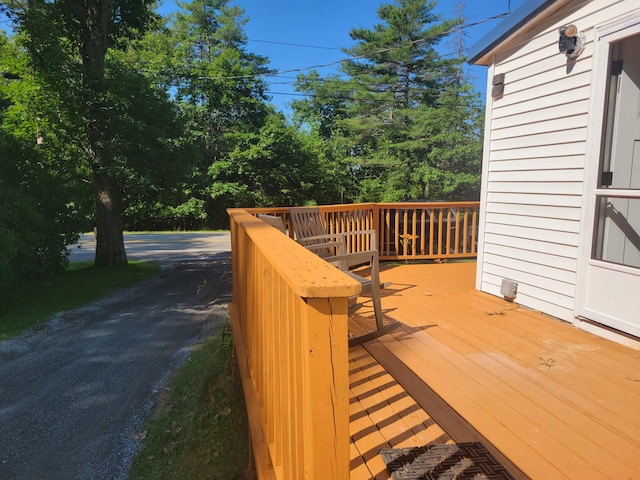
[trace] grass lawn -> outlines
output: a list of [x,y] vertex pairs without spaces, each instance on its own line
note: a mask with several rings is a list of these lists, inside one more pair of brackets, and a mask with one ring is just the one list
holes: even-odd
[[234,358],[230,327],[226,326],[218,335],[212,337],[198,347],[186,363],[173,378],[169,389],[142,433],[143,447],[134,460],[130,476],[131,480],[187,480],[222,479],[231,480],[252,478],[248,471],[249,448],[248,423],[241,383]]
[[102,268],[93,266],[93,262],[71,263],[67,270],[51,277],[18,284],[0,297],[0,341],[15,335],[26,329],[33,327],[46,321],[55,313],[81,306],[106,294],[155,275],[159,270],[159,266],[151,263],[130,261],[128,265],[115,268]]

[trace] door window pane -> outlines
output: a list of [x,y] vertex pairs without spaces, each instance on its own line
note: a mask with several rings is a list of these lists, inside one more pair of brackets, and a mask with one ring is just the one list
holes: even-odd
[[598,207],[596,227],[596,236],[594,258],[605,261],[640,268],[640,198],[624,198],[603,196],[598,198]]
[[640,189],[640,64],[637,60],[640,49],[640,35],[612,44],[610,53],[611,59],[609,67],[609,75],[604,122],[604,139],[602,147],[598,188],[629,189]]
[[[596,194],[597,208],[595,220],[593,258],[609,262],[640,268],[640,186],[640,64],[637,60],[637,53],[640,49],[640,34],[612,44],[610,51],[609,79],[604,120],[604,140],[602,146],[598,190]],[[608,188],[618,190],[617,195],[605,193]]]

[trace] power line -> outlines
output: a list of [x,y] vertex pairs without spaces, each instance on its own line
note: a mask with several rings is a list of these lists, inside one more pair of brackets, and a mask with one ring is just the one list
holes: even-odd
[[[454,109],[458,110],[467,111],[474,108],[476,109],[483,110],[484,105],[481,101],[465,100],[460,98],[455,101],[448,99],[444,101],[436,101],[430,106],[437,108],[446,108],[450,110]],[[341,95],[331,97],[332,100],[343,100],[346,102],[353,102],[357,101],[369,104],[379,104],[382,110],[394,102],[392,100],[373,98],[369,98],[365,100],[357,100],[352,97]],[[283,95],[293,97],[312,97],[314,94],[287,92],[266,91],[265,94],[270,95]]]
[[359,55],[357,55],[326,63],[291,69],[281,70],[267,74],[253,74],[229,76],[207,77],[199,77],[202,79],[211,79],[226,80],[273,76],[291,73],[297,73],[309,70],[330,67],[344,62],[366,58],[375,55],[391,51],[411,45],[412,45],[460,31],[465,29],[508,16],[510,12],[486,18],[482,20],[463,25],[459,27],[446,31],[436,35],[415,40],[399,45],[385,48]]
[[[363,73],[345,74],[341,74],[335,73],[330,76],[320,77],[313,80],[318,82],[323,83],[327,81],[338,79],[344,77],[348,77],[354,79],[361,77],[370,77],[372,72],[361,72]],[[278,78],[289,79],[293,81],[287,82],[273,82],[268,78],[264,78],[263,80],[271,85],[277,84],[286,85],[295,85],[298,81],[298,77],[284,76],[277,76],[273,78]],[[444,59],[447,57],[454,57],[457,53],[444,53],[439,55],[439,58]],[[390,63],[377,65],[381,68],[389,67],[393,65]]]
[[274,41],[261,40],[255,39],[248,39],[249,42],[255,42],[272,44],[298,47],[309,48],[321,49],[332,50],[342,51],[342,49],[335,47],[330,47],[310,45],[290,43]]

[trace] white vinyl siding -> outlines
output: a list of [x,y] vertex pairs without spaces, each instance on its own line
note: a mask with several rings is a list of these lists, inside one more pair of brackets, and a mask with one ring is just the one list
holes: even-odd
[[[621,0],[575,0],[545,16],[494,52],[491,74],[505,74],[503,97],[488,100],[485,163],[483,181],[483,224],[479,260],[479,289],[500,296],[501,279],[508,278],[518,282],[517,303],[568,321],[574,319],[579,246],[583,236],[591,236],[590,226],[581,225],[588,127],[589,123],[602,121],[588,116],[593,74],[594,27],[618,17],[638,7],[637,1]],[[559,28],[572,23],[588,36],[586,48],[574,62],[558,51]]]

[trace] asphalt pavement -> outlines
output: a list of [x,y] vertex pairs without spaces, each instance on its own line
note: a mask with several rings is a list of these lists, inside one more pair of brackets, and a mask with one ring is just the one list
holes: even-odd
[[[147,247],[128,253],[128,257],[159,261],[163,268],[156,277],[117,292],[81,308],[58,314],[42,326],[0,343],[0,480],[89,480],[118,480],[127,478],[131,462],[140,445],[140,431],[173,372],[187,359],[192,349],[225,320],[231,293],[229,251],[229,235],[220,233],[211,238],[165,237],[171,246],[147,237],[128,239],[132,246],[143,242]],[[81,251],[91,249],[87,244]]]
[[[197,260],[207,260],[220,253],[230,253],[230,232],[187,232],[155,233],[124,233],[125,248],[128,260],[156,261],[163,264]],[[70,247],[70,262],[93,261],[95,257],[95,242],[93,234],[83,234],[77,244]]]

